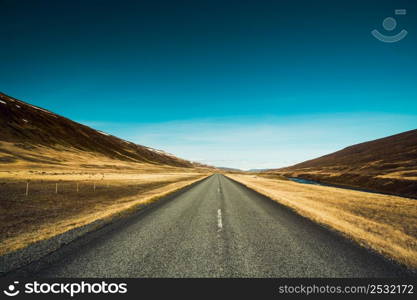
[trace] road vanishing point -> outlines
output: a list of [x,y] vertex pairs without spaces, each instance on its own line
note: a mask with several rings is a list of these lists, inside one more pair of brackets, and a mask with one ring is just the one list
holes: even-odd
[[33,273],[25,274],[32,276],[56,277],[238,277],[401,277],[403,271],[387,260],[358,245],[336,233],[301,216],[284,206],[271,200],[220,174],[215,174],[201,181],[182,192],[122,221],[118,221],[63,247],[51,257],[44,258]]

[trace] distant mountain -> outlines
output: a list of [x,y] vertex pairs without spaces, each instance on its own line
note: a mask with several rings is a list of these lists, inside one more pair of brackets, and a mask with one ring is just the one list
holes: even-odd
[[351,146],[339,151],[311,160],[307,161],[288,167],[274,170],[269,172],[278,172],[286,175],[336,184],[339,184],[356,187],[377,191],[402,195],[412,197],[417,197],[417,129],[391,136],[367,142]]
[[[198,165],[163,151],[133,143],[91,128],[44,109],[0,93],[0,163],[11,163],[19,161],[50,163],[59,163],[55,157],[42,156],[42,150],[49,149],[59,152],[75,152],[82,157],[82,153],[95,154],[115,160],[127,162],[144,163],[169,166],[191,168]],[[21,148],[26,154],[19,153]],[[27,155],[28,151],[33,155]]]
[[252,169],[248,170],[248,172],[265,172],[271,170],[269,169]]
[[215,167],[218,169],[228,172],[242,172],[242,170],[234,168],[224,167]]

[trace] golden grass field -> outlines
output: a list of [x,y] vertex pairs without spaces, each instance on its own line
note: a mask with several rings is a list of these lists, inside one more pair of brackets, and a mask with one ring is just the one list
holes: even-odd
[[291,208],[301,215],[337,231],[360,244],[413,269],[417,269],[417,209],[416,200],[407,198],[323,186],[302,184],[290,181],[256,175],[227,174],[225,175],[264,195],[282,204]]
[[[12,164],[0,165],[0,255],[23,248],[35,242],[47,239],[77,227],[85,225],[100,219],[111,218],[140,206],[150,203],[166,195],[202,179],[210,174],[209,170],[194,168],[181,168],[154,164],[128,163],[121,161],[107,159],[101,156],[92,154],[88,158],[84,152],[78,160],[74,157],[78,154],[74,152],[59,153],[54,151],[53,156],[59,159],[60,165],[55,165],[18,161]],[[28,186],[28,195],[25,194]]]

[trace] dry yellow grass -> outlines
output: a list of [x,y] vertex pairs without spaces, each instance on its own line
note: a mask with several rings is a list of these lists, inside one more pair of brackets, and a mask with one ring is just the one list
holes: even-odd
[[[2,232],[0,244],[0,255],[23,248],[35,242],[47,239],[70,230],[99,220],[113,217],[142,205],[150,203],[173,192],[185,187],[207,176],[203,174],[168,174],[136,174],[133,179],[125,180],[116,180],[110,181],[110,187],[102,191],[105,195],[92,192],[80,201],[76,194],[63,195],[63,199],[56,200],[38,199],[31,197],[26,200],[14,203],[9,203],[8,209],[2,209],[0,221]],[[126,184],[131,184],[132,180],[139,187],[133,196],[120,197],[121,192],[127,192],[123,190]]]
[[[109,218],[129,210],[139,205],[144,205],[210,175],[210,170],[203,168],[189,168],[147,163],[136,162],[113,159],[99,153],[82,151],[72,148],[63,148],[56,144],[54,148],[37,145],[35,150],[29,145],[22,147],[12,143],[0,141],[0,148],[4,151],[0,153],[0,255],[19,249],[38,241],[47,239],[67,231],[93,222],[100,219]],[[7,160],[11,153],[20,159]],[[27,184],[29,184],[29,193],[25,196]]]
[[295,210],[297,213],[340,232],[360,244],[413,269],[417,269],[417,205],[416,200],[394,196],[369,193],[337,188],[303,184],[287,181],[264,178],[258,176],[246,175],[227,174],[227,176],[268,197]]
[[382,175],[377,176],[375,177],[382,178],[403,179],[405,178],[409,180],[416,180],[417,182],[417,168],[413,170],[401,171],[392,172]]
[[[101,154],[97,153],[83,151],[73,148],[62,148],[58,146],[54,149],[44,146],[37,145],[36,149],[23,149],[17,146],[13,143],[0,141],[0,150],[5,151],[0,153],[0,179],[4,178],[23,179],[43,179],[48,180],[48,175],[52,175],[53,180],[60,174],[62,180],[69,179],[73,180],[101,178],[104,173],[105,179],[111,174],[119,174],[117,179],[131,178],[132,174],[183,173],[187,173],[191,172],[198,173],[205,173],[209,170],[200,168],[186,168],[157,164],[144,163],[112,159]],[[10,155],[6,153],[11,153],[21,158],[11,162],[3,161]],[[73,175],[73,179],[68,177]]]

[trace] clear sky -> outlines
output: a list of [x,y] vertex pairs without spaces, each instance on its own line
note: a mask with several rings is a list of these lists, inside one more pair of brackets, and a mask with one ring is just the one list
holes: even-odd
[[[79,1],[28,1],[0,0],[1,26],[0,71],[0,91],[96,128],[138,143],[165,150],[184,158],[211,164],[245,169],[280,167],[322,155],[352,144],[417,128],[417,1],[243,1],[214,0],[200,1],[101,1],[97,0]],[[382,43],[369,34],[374,29],[391,36],[406,28],[408,36],[398,43]],[[397,19],[397,27],[390,32],[383,29],[382,22],[387,16]],[[407,15],[394,15],[394,9],[407,9]]]

